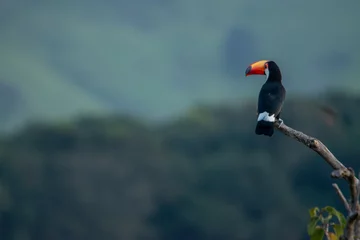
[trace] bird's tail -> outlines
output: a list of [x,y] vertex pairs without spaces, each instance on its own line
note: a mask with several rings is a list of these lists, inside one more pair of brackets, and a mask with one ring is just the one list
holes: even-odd
[[265,135],[271,137],[273,135],[274,131],[274,122],[264,121],[265,120],[262,120],[258,121],[256,126],[255,133],[258,135]]

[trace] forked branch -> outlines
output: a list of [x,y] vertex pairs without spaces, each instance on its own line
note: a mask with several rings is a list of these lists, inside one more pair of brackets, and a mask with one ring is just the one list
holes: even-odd
[[348,182],[350,190],[351,198],[350,202],[348,202],[337,185],[335,184],[333,185],[336,191],[348,212],[347,222],[344,234],[341,239],[344,240],[352,240],[360,238],[360,224],[359,215],[360,217],[359,208],[359,200],[360,188],[359,179],[356,177],[353,169],[349,167],[345,167],[331,152],[321,141],[313,137],[307,135],[288,126],[284,122],[276,121],[275,126],[279,131],[288,136],[300,142],[317,153],[332,167],[333,171],[331,174],[331,178],[342,178]]

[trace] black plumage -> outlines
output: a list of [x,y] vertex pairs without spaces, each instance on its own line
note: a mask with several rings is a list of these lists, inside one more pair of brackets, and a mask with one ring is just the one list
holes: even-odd
[[254,75],[266,75],[267,77],[265,84],[263,84],[258,97],[257,116],[257,123],[255,133],[259,135],[266,135],[271,137],[274,132],[274,124],[277,119],[281,121],[280,116],[285,99],[286,91],[282,83],[282,77],[281,72],[277,64],[273,61],[266,60],[262,60],[253,63],[246,69],[245,76]]
[[266,135],[270,137],[274,134],[274,128],[275,118],[280,120],[280,116],[284,101],[285,101],[286,91],[282,83],[282,77],[281,72],[277,64],[273,61],[269,61],[265,63],[265,71],[267,74],[267,80],[263,85],[260,91],[258,98],[258,108],[257,106],[258,114],[258,120],[255,131],[256,135]]

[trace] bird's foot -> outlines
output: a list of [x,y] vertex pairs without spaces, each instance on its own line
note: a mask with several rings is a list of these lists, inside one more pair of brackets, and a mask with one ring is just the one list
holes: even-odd
[[284,121],[283,120],[279,118],[278,120],[279,122],[279,127],[281,127],[283,125]]

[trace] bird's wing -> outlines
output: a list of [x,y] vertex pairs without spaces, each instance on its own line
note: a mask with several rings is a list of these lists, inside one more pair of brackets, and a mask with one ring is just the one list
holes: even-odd
[[267,112],[271,115],[273,114],[277,115],[281,110],[283,103],[285,99],[285,90],[282,85],[274,84],[267,84],[269,85],[264,84],[259,94],[258,107],[258,112],[262,112],[266,111]]

